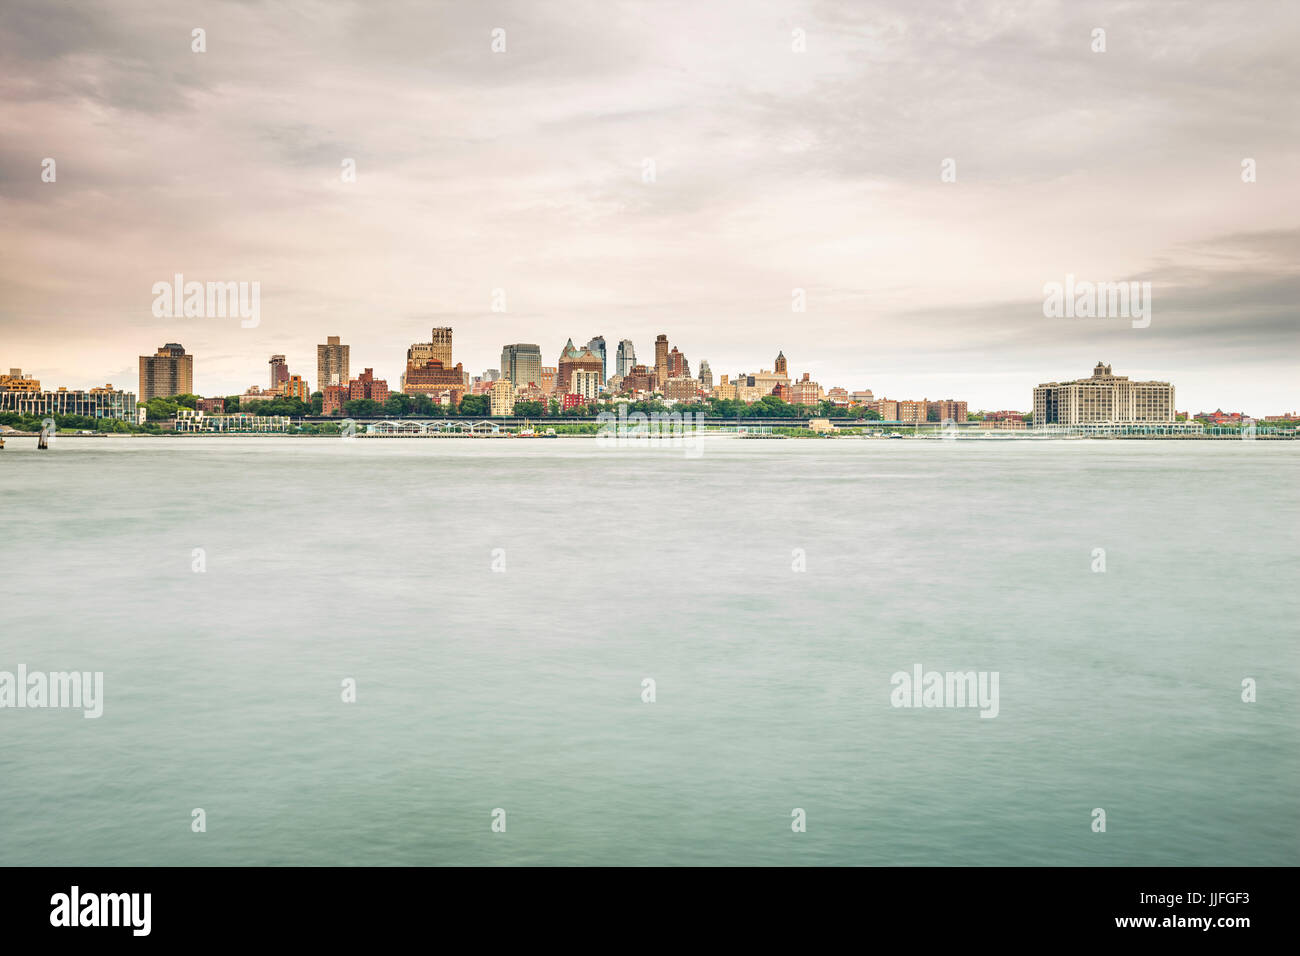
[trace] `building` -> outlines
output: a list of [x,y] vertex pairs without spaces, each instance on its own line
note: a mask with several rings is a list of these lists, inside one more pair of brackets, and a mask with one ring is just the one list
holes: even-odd
[[0,392],[41,392],[40,382],[29,375],[24,375],[20,368],[10,368],[8,375],[0,375]]
[[501,378],[492,383],[490,393],[490,415],[495,416],[510,416],[514,414],[515,396],[515,388],[509,378]]
[[1170,383],[1154,381],[1132,382],[1127,377],[1113,375],[1111,366],[1098,362],[1091,378],[1041,384],[1034,389],[1033,419],[1035,426],[1055,424],[1074,425],[1105,422],[1116,423],[1170,422],[1175,421],[1175,401],[1174,388]]
[[854,405],[869,405],[875,401],[872,390],[868,389],[853,391],[850,395],[850,402]]
[[291,375],[281,384],[281,391],[284,397],[296,399],[305,403],[309,403],[311,399],[308,383],[300,375]]
[[634,346],[630,339],[622,339],[617,348],[615,374],[621,377],[625,377],[637,363]]
[[504,345],[501,356],[501,375],[518,386],[536,385],[540,387],[543,381],[542,374],[542,354],[539,345],[528,343]]
[[272,355],[269,360],[270,372],[270,386],[273,390],[284,384],[289,378],[289,371],[287,366],[286,357],[283,355]]
[[223,414],[225,410],[225,398],[199,398],[196,402],[196,410],[202,411],[209,414]]
[[557,367],[551,367],[543,366],[541,370],[542,379],[540,385],[543,392],[548,396],[554,394],[557,375]]
[[712,393],[712,397],[721,400],[738,400],[738,394],[736,385],[730,382],[728,374],[721,375],[719,383],[713,387]]
[[765,396],[774,394],[778,385],[789,386],[789,378],[783,373],[777,373],[770,370],[760,370],[760,373],[746,374],[742,373],[734,377],[734,383],[737,387],[738,399],[747,403],[755,402]]
[[698,377],[702,387],[706,389],[711,389],[713,385],[713,378],[710,366],[707,360],[701,360],[699,368]]
[[668,377],[668,359],[669,349],[667,335],[661,333],[656,337],[655,346],[655,365],[654,369],[657,387],[662,387]]
[[824,396],[820,384],[810,380],[810,373],[804,372],[800,380],[791,384],[789,388],[791,394],[790,403],[795,404],[810,406],[819,404]]
[[826,399],[838,406],[848,406],[850,403],[849,393],[845,388],[836,386],[831,388],[826,391]]
[[604,379],[602,375],[603,363],[600,357],[585,348],[577,349],[570,338],[560,356],[554,390],[564,395],[576,391],[571,386],[572,373],[576,370],[583,369],[596,372],[603,384]]
[[429,359],[424,365],[408,368],[401,378],[402,392],[409,395],[425,394],[434,395],[450,390],[455,390],[459,392],[457,403],[467,390],[464,371],[461,363],[457,363],[454,367],[445,367],[441,359]]
[[0,390],[0,412],[14,412],[19,414],[40,417],[56,415],[74,415],[100,419],[113,419],[130,422],[137,421],[136,394],[114,389],[111,384],[87,390],[72,390],[62,387],[54,391],[33,391],[14,389]]
[[326,344],[317,346],[318,367],[317,386],[323,393],[327,385],[345,385],[349,380],[350,372],[349,368],[350,346],[341,344],[340,336],[328,336]]
[[139,391],[140,401],[147,402],[154,398],[167,397],[183,394],[193,394],[193,356],[187,354],[181,344],[169,343],[158,349],[154,356],[139,356]]
[[603,386],[609,377],[608,372],[606,348],[606,343],[603,336],[595,336],[587,343],[586,348],[593,354],[598,355],[601,361],[601,385]]
[[933,411],[937,410],[937,421],[948,422],[965,423],[968,419],[968,403],[964,401],[948,400],[941,400],[929,403],[929,409]]
[[582,396],[585,402],[594,399],[600,394],[601,386],[600,374],[597,370],[588,368],[575,368],[571,374],[569,392]]
[[782,351],[779,351],[775,361],[774,370],[776,375],[784,377],[788,377],[788,370],[787,361]]
[[689,365],[684,354],[679,351],[676,347],[673,347],[668,354],[667,360],[668,366],[668,378],[675,378],[690,377],[689,369]]
[[668,401],[687,403],[693,403],[700,400],[700,382],[693,378],[682,376],[676,376],[668,379],[664,386],[664,398]]
[[379,403],[386,402],[390,394],[386,380],[374,379],[372,368],[366,368],[362,374],[345,385],[332,384],[326,386],[323,391],[322,414],[329,415],[343,413],[347,401],[365,399]]
[[634,394],[638,392],[652,393],[658,389],[657,376],[646,365],[635,365],[622,380],[622,391]]

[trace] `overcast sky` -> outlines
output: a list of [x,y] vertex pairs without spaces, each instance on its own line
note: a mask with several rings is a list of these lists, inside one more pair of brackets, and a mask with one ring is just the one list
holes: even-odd
[[[973,408],[1029,408],[1034,383],[1086,376],[1099,359],[1130,377],[1173,381],[1179,409],[1243,409],[1259,416],[1297,408],[1300,288],[1300,3],[1191,3],[655,2],[182,3],[3,1],[0,21],[0,366],[29,369],[47,385],[137,387],[137,356],[176,340],[195,355],[195,390],[221,395],[268,383],[267,357],[278,352],[316,388],[315,345],[334,333],[350,344],[353,373],[369,365],[396,389],[407,346],[443,324],[455,327],[454,357],[474,374],[498,365],[502,343],[536,342],[553,365],[566,339],[630,338],[650,363],[657,332],[718,374],[771,368],[779,348],[796,374],[893,398],[966,398]],[[1121,319],[1045,319],[1043,283],[1077,279],[1151,281],[1155,308],[1147,329]],[[152,285],[178,273],[188,280],[261,282],[261,325],[247,330],[235,318],[155,318]],[[793,288],[806,289],[807,312],[791,311]],[[206,53],[191,52],[193,28],[206,30]],[[505,290],[507,313],[490,311],[494,288]],[[356,159],[356,182],[341,181],[343,159]],[[41,181],[44,158],[56,159],[56,182]],[[1242,182],[1244,158],[1256,160],[1257,182]],[[506,52],[492,52],[492,29],[505,29]],[[955,160],[956,182],[940,181],[946,158]],[[1092,51],[1097,27],[1105,30],[1105,53]],[[807,52],[794,52],[794,30],[804,30]]]

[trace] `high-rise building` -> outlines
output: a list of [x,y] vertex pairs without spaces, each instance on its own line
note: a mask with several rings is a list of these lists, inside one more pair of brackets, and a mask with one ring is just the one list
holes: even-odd
[[327,385],[347,385],[350,377],[349,363],[350,355],[350,346],[341,344],[340,336],[327,336],[327,344],[317,345],[318,367],[317,388],[323,392]]
[[1132,382],[1127,377],[1113,375],[1111,366],[1098,362],[1091,378],[1041,384],[1034,389],[1033,425],[1056,424],[1073,425],[1106,422],[1122,423],[1171,422],[1175,420],[1174,388],[1170,383],[1154,381]]
[[689,369],[689,364],[684,354],[680,352],[675,346],[670,351],[667,358],[669,378],[681,378],[690,376]]
[[586,348],[577,349],[569,338],[558,362],[555,388],[557,393],[562,395],[572,393],[571,382],[572,372],[578,369],[593,371],[600,375],[604,364],[599,357]]
[[281,385],[282,393],[285,398],[293,398],[306,403],[310,401],[310,394],[308,383],[300,375],[290,375]]
[[543,366],[541,370],[542,380],[540,387],[545,394],[549,395],[554,393],[555,386],[557,375],[557,368],[553,367]]
[[601,363],[601,384],[603,385],[608,376],[606,349],[606,343],[603,336],[595,336],[587,343],[586,348],[594,354],[599,356]]
[[698,377],[701,386],[710,390],[713,386],[713,379],[711,369],[707,360],[701,360],[699,368]]
[[655,373],[657,386],[661,387],[665,384],[668,377],[668,362],[669,348],[667,335],[662,333],[656,337],[655,346]]
[[515,401],[515,390],[514,386],[509,378],[500,378],[492,383],[489,393],[490,397],[490,415],[495,416],[509,416],[513,414]]
[[600,372],[594,368],[575,368],[572,373],[567,393],[580,395],[585,399],[593,399],[597,397],[601,389]]
[[633,367],[637,364],[633,342],[629,339],[622,339],[617,348],[615,373],[619,376],[625,376],[629,374]]
[[788,376],[786,356],[785,358],[783,352],[779,352],[775,362],[774,370],[777,376]]
[[183,394],[193,394],[193,356],[187,354],[181,344],[169,343],[158,349],[153,356],[139,356],[139,398],[143,403],[158,397],[167,397]]
[[287,365],[286,359],[284,355],[272,355],[269,360],[270,370],[270,387],[273,389],[279,387],[289,380],[290,374]]
[[943,422],[965,423],[968,418],[968,403],[963,401],[949,400],[940,400],[929,403],[929,411],[936,412],[937,416],[932,419]]
[[501,375],[518,386],[536,385],[540,387],[543,381],[542,368],[542,355],[539,345],[526,343],[520,343],[503,346],[501,358]]

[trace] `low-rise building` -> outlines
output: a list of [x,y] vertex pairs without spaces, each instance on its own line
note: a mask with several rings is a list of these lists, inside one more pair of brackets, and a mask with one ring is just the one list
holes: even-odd
[[238,413],[227,415],[210,414],[200,410],[183,408],[178,410],[175,422],[175,430],[180,433],[268,433],[287,432],[291,420],[286,416],[262,416],[249,413]]
[[60,415],[74,415],[95,418],[102,418],[133,422],[137,420],[135,393],[114,389],[111,384],[88,390],[72,390],[62,387],[54,391],[0,390],[0,411],[37,416]]

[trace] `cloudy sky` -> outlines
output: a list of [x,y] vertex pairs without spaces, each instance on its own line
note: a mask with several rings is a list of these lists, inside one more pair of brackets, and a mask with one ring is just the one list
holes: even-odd
[[[441,324],[455,327],[455,358],[475,374],[498,365],[502,343],[537,342],[552,365],[566,340],[631,338],[646,360],[657,332],[718,374],[769,368],[778,349],[818,381],[896,398],[964,398],[975,408],[1029,408],[1034,383],[1083,376],[1101,359],[1124,375],[1173,381],[1180,409],[1232,408],[1265,415],[1299,407],[1300,197],[1300,3],[771,2],[208,2],[4,0],[0,19],[0,366],[26,368],[49,386],[137,385],[137,356],[176,340],[194,354],[197,391],[223,395],[268,382],[267,356],[279,352],[316,387],[315,345],[335,333],[352,346],[352,369],[371,366],[395,388],[407,346]],[[261,282],[261,322],[251,330],[224,318],[155,318],[152,285],[179,272],[189,280]],[[1141,330],[1126,320],[1044,318],[1043,285],[1066,278],[1152,283],[1153,321]],[[504,289],[508,312],[492,312],[492,289]],[[206,30],[206,53],[191,51],[193,29]],[[791,311],[794,288],[806,290],[807,312]],[[1254,159],[1257,182],[1242,182],[1242,161]],[[42,182],[43,159],[55,159],[56,181]],[[505,52],[492,52],[493,29],[505,30]],[[955,161],[956,182],[941,181],[944,160]],[[355,183],[340,176],[347,158],[356,160]],[[1105,29],[1105,52],[1093,52],[1095,28]]]

